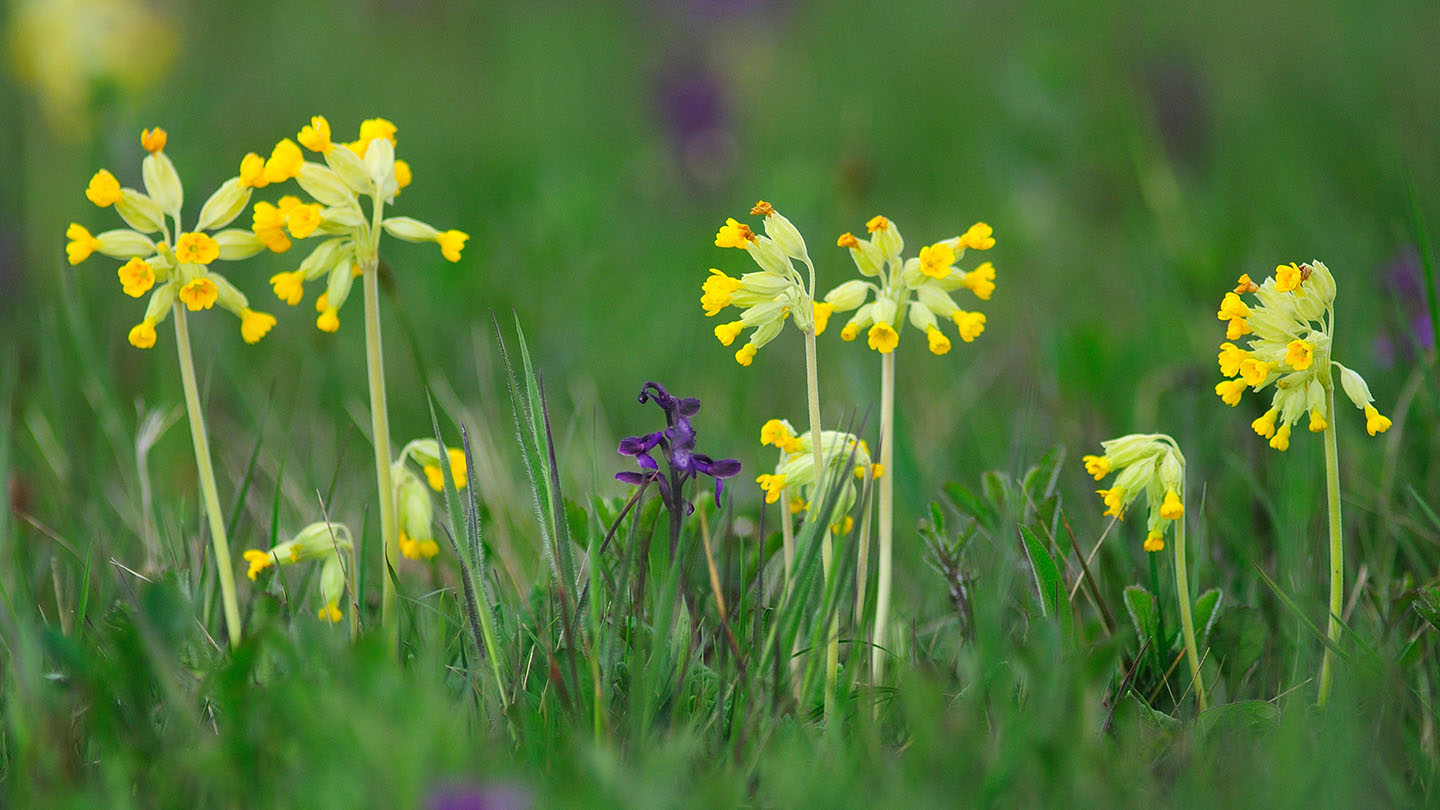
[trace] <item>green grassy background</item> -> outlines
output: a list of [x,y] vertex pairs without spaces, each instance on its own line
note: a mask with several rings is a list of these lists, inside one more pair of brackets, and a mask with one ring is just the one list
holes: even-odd
[[[0,81],[0,152],[13,156],[0,190],[1,454],[12,505],[0,518],[6,600],[5,789],[159,806],[253,790],[254,806],[406,806],[447,778],[515,780],[554,806],[947,804],[965,798],[1014,806],[1141,804],[1353,806],[1379,794],[1392,805],[1434,801],[1434,639],[1416,664],[1346,677],[1331,715],[1309,715],[1320,646],[1255,574],[1264,569],[1320,623],[1326,583],[1321,442],[1306,434],[1281,456],[1248,429],[1265,406],[1251,397],[1232,411],[1214,397],[1217,301],[1242,271],[1260,278],[1279,262],[1323,259],[1338,280],[1336,356],[1362,372],[1396,429],[1374,440],[1346,407],[1339,423],[1352,584],[1366,571],[1353,616],[1360,636],[1392,661],[1420,627],[1400,597],[1437,574],[1436,372],[1413,348],[1418,301],[1393,286],[1390,266],[1417,244],[1417,220],[1440,223],[1440,94],[1436,4],[1246,3],[1106,4],[642,2],[472,4],[415,1],[166,5],[176,58],[156,85],[134,93],[99,87],[86,124],[56,129],[22,82]],[[518,315],[546,381],[568,490],[620,496],[614,440],[653,428],[633,396],[647,378],[702,399],[700,449],[743,461],[736,512],[754,516],[760,493],[748,480],[774,460],[755,440],[765,418],[804,419],[801,342],[786,334],[744,369],[712,337],[697,301],[707,267],[744,271],[745,257],[712,246],[716,226],[767,198],[806,233],[825,290],[855,273],[833,238],[883,211],[916,246],[990,222],[998,285],[983,338],[936,358],[907,330],[898,354],[899,615],[924,639],[945,636],[949,606],[913,529],[946,480],[975,487],[986,469],[1018,474],[1058,443],[1070,454],[1060,480],[1068,520],[1087,548],[1105,526],[1078,457],[1122,432],[1170,432],[1189,456],[1194,580],[1264,626],[1262,652],[1246,672],[1225,671],[1229,700],[1291,698],[1264,733],[1167,731],[1124,719],[1122,735],[1101,734],[1107,681],[1133,638],[1102,640],[1078,656],[1038,625],[1016,624],[1030,576],[1010,534],[975,553],[989,607],[974,645],[919,655],[895,694],[890,724],[856,726],[844,745],[787,716],[744,756],[693,727],[653,730],[599,745],[536,721],[519,743],[461,711],[443,665],[394,670],[380,653],[298,620],[249,654],[285,665],[205,657],[157,674],[190,640],[194,583],[144,589],[116,566],[137,566],[143,512],[134,441],[144,412],[175,413],[182,400],[168,330],[148,353],[124,342],[143,306],[117,292],[109,260],[64,264],[65,223],[113,227],[81,194],[96,167],[138,183],[138,130],[159,123],[193,201],[319,112],[345,137],[367,116],[390,117],[416,176],[396,210],[471,235],[462,263],[447,264],[431,246],[391,245],[386,305],[392,432],[399,439],[430,434],[425,390],[478,441],[484,500],[524,577],[540,568],[496,361],[490,313]],[[247,260],[229,276],[281,321],[257,347],[243,345],[228,314],[193,319],[224,501],[252,480],[232,544],[257,548],[315,518],[318,491],[334,514],[358,528],[371,495],[360,303],[345,308],[338,335],[317,333],[308,302],[293,311],[274,301],[263,280],[299,261],[294,253]],[[159,534],[193,567],[199,521],[191,451],[178,421],[147,455]],[[878,406],[878,358],[835,331],[820,339],[821,388],[827,424]],[[1124,584],[1150,582],[1138,526],[1122,525],[1096,560],[1113,611]],[[665,100],[682,77],[716,98],[708,133],[686,140]],[[112,694],[146,679],[181,690]],[[114,603],[150,621],[101,620]],[[63,625],[83,598],[91,626]],[[211,734],[210,701],[229,710]],[[175,767],[140,770],[150,755]]]

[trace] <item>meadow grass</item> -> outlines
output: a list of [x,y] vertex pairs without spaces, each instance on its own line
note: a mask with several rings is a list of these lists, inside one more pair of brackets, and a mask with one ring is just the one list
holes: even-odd
[[[103,102],[90,140],[54,138],[26,90],[0,84],[1,145],[23,157],[16,182],[0,186],[0,313],[0,462],[10,497],[0,521],[0,788],[11,807],[424,807],[447,789],[512,786],[541,806],[706,807],[879,806],[1435,806],[1440,624],[1440,375],[1414,318],[1433,311],[1440,107],[1426,32],[1438,21],[1433,6],[1255,8],[1235,2],[1115,16],[1108,7],[970,8],[968,17],[908,3],[874,26],[859,3],[739,12],[696,36],[683,13],[621,4],[558,6],[548,18],[497,6],[481,25],[456,11],[338,3],[190,12],[178,66],[158,94]],[[435,496],[440,557],[397,565],[399,650],[379,632],[383,581],[359,318],[331,337],[290,312],[253,348],[207,318],[191,322],[222,507],[234,548],[269,548],[324,513],[354,531],[357,636],[315,619],[317,571],[300,564],[239,588],[245,639],[231,652],[173,364],[131,349],[109,269],[65,268],[60,237],[97,165],[129,165],[134,132],[157,121],[204,151],[174,150],[183,175],[205,189],[317,110],[395,118],[417,178],[404,203],[473,234],[463,264],[396,250],[378,264],[393,434],[466,449],[468,486]],[[941,358],[909,351],[896,385],[894,618],[882,681],[871,683],[874,582],[856,619],[854,577],[823,575],[812,522],[798,530],[795,593],[783,598],[778,517],[750,481],[767,464],[754,439],[766,417],[804,413],[802,338],[786,334],[744,370],[713,339],[697,304],[716,226],[760,195],[807,225],[822,290],[852,274],[832,237],[882,210],[916,233],[952,233],[981,218],[996,227],[998,286],[984,337]],[[1231,411],[1214,398],[1215,303],[1237,275],[1314,255],[1330,264],[1342,289],[1337,342],[1365,373],[1394,428],[1371,440],[1347,411],[1338,438],[1347,574],[1329,705],[1316,709],[1329,599],[1323,443],[1304,439],[1276,454],[1246,426],[1264,406]],[[1104,437],[1167,431],[1185,448],[1189,575],[1208,710],[1200,713],[1185,660],[1170,556],[1146,554],[1133,521],[1110,524],[1079,459]],[[655,429],[633,395],[649,378],[702,400],[700,447],[744,463],[719,510],[701,496],[672,556],[660,497],[612,480],[634,462],[613,452],[619,437]],[[744,157],[712,176],[677,157],[656,90],[668,72],[694,66],[654,41],[694,42],[726,100],[720,125]],[[818,344],[823,426],[877,435],[876,358],[825,335]],[[283,58],[305,70],[367,75],[363,90],[307,90],[255,111],[237,80]],[[841,624],[835,708],[826,717],[824,648],[832,615]],[[272,258],[244,280],[253,298],[289,261]],[[860,554],[853,536],[836,538],[836,571],[852,572]],[[1417,295],[1395,280],[1392,258],[1424,281]],[[373,72],[360,54],[405,53]]]

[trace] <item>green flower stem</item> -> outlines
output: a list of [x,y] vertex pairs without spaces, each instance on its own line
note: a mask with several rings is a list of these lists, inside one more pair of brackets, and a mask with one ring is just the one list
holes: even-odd
[[1183,516],[1176,522],[1175,545],[1175,567],[1180,615],[1187,657],[1197,698],[1198,710],[1202,712],[1207,709],[1207,699],[1200,669],[1200,664],[1192,613],[1191,597],[1187,571],[1185,518]]
[[1344,572],[1338,453],[1336,430],[1334,384],[1327,386],[1327,414],[1330,418],[1325,431],[1325,451],[1328,506],[1330,558],[1330,587],[1328,637],[1332,646],[1327,646],[1323,656],[1317,704],[1322,708],[1327,704],[1332,683],[1333,645],[1339,643],[1341,627],[1339,617],[1343,608]]
[[[808,406],[815,477],[815,500],[817,504],[823,497],[825,482],[822,448],[822,438],[818,384],[818,368],[815,331],[812,327],[805,335]],[[825,713],[827,718],[834,718],[835,687],[838,667],[838,618],[832,618],[826,645]],[[833,564],[833,536],[828,530],[823,533],[822,546],[822,565],[824,578],[827,584],[831,581]],[[821,519],[819,507],[810,510],[810,518],[817,521]],[[788,508],[788,504],[782,507],[782,513]]]
[[878,530],[877,601],[871,663],[873,683],[883,682],[883,652],[888,621],[892,571],[893,523],[894,391],[895,368],[894,351],[882,354],[880,434],[880,463],[882,471],[880,476]]
[[188,331],[187,316],[184,307],[176,304],[173,308],[178,355],[201,492],[210,528],[229,640],[232,648],[240,643],[242,628],[235,587],[233,565],[216,485],[204,419],[201,407]]
[[395,497],[391,475],[391,455],[379,312],[378,271],[378,258],[373,258],[363,264],[363,278],[366,331],[366,347],[373,439],[380,510],[380,525],[385,563],[382,573],[382,629],[387,643],[398,649],[399,626],[397,608],[397,594],[391,571],[398,570],[399,550]]

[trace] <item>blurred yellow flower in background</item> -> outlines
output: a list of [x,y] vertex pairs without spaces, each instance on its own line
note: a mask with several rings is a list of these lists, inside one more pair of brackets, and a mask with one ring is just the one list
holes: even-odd
[[89,128],[92,101],[99,91],[114,88],[126,93],[136,93],[156,82],[172,62],[176,47],[176,35],[170,23],[142,0],[17,0],[10,4],[11,13],[5,45],[8,67],[21,82],[31,88],[50,127],[64,136],[77,138]]

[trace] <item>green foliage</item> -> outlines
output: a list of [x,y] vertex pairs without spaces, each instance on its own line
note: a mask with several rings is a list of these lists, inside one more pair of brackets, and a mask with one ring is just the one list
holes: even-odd
[[[95,87],[94,132],[50,133],[27,89],[0,77],[0,142],[16,168],[0,198],[0,482],[0,803],[16,807],[421,807],[445,785],[515,785],[542,806],[699,807],[1436,806],[1440,688],[1439,376],[1416,319],[1436,311],[1430,226],[1440,214],[1440,87],[1431,77],[1435,4],[1267,6],[1233,2],[1136,7],[1042,3],[1001,9],[926,2],[875,9],[855,2],[736,6],[719,16],[631,3],[496,5],[475,16],[456,4],[265,1],[184,9],[177,68],[149,95]],[[268,255],[237,285],[281,322],[258,346],[196,319],[199,373],[235,547],[266,548],[323,509],[356,529],[359,638],[316,622],[304,574],[262,589],[240,579],[247,640],[227,653],[185,433],[166,414],[181,399],[171,356],[124,345],[137,311],[115,296],[113,266],[63,267],[60,236],[90,172],[132,154],[140,126],[167,125],[179,160],[203,188],[318,112],[345,130],[377,113],[394,119],[430,216],[472,233],[461,265],[419,251],[382,270],[395,435],[444,435],[467,450],[466,489],[447,481],[440,524],[451,542],[435,563],[403,562],[401,658],[376,640],[380,583],[358,319],[318,335],[309,309],[277,305],[263,280],[296,260]],[[783,336],[747,370],[716,347],[695,303],[722,216],[764,195],[809,229],[822,289],[846,261],[822,239],[887,212],[915,233],[951,233],[980,218],[995,226],[998,285],[984,336],[939,358],[899,347],[896,618],[890,681],[869,683],[868,615],[852,621],[853,577],[823,578],[816,537],[801,531],[792,594],[784,599],[771,514],[742,474],[721,511],[700,505],[672,556],[659,498],[611,482],[637,383],[660,376],[705,399],[704,444],[759,468],[752,438],[762,415],[797,412],[798,347]],[[1349,423],[1341,437],[1348,587],[1336,691],[1325,714],[1312,707],[1326,615],[1319,444],[1272,453],[1249,432],[1252,402],[1231,411],[1214,399],[1214,304],[1236,275],[1315,256],[1330,264],[1347,295],[1336,341],[1361,364],[1396,426],[1373,440]],[[1107,435],[1152,428],[1186,447],[1196,626],[1213,708],[1197,715],[1180,651],[1170,563],[1141,551],[1141,526],[1107,523],[1076,458]],[[873,355],[825,334],[820,349],[827,421],[876,406]],[[670,80],[712,82],[717,112],[697,141],[667,124]],[[818,644],[831,614],[842,618],[839,717],[822,722]],[[490,308],[529,327],[502,342],[483,322]],[[1423,294],[1393,280],[1412,244]],[[280,64],[292,93],[255,94]],[[838,571],[853,572],[855,537],[837,543]]]

